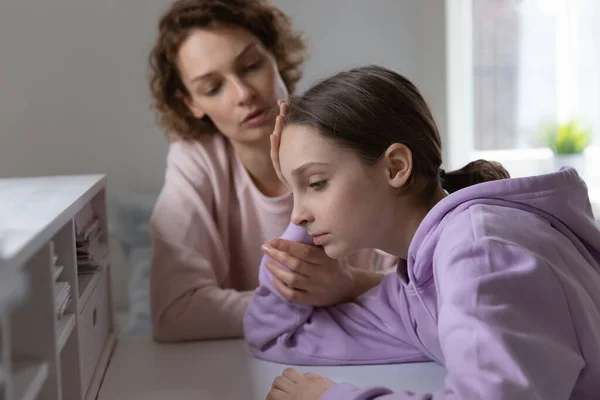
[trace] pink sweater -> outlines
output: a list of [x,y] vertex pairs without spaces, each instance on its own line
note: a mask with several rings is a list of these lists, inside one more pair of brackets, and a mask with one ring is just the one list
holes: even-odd
[[258,285],[258,270],[262,255],[259,246],[282,234],[289,222],[292,206],[291,194],[275,198],[266,197],[256,188],[247,172],[224,137],[220,135],[207,135],[199,142],[174,142],[170,147],[164,184],[151,219],[151,232],[153,247],[151,274],[151,310],[155,337],[160,340],[172,341],[241,336],[243,315],[254,290]]
[[[243,336],[242,322],[245,310],[258,283],[258,272],[262,254],[259,246],[281,235],[289,224],[293,203],[291,195],[274,198],[267,197],[258,190],[226,139],[221,135],[207,135],[198,142],[176,142],[170,145],[164,186],[160,194],[150,223],[153,248],[151,272],[151,311],[155,338],[162,341],[175,341],[235,337]],[[368,267],[372,265],[373,252],[364,252],[350,261],[353,265]],[[388,257],[384,262],[388,267],[391,261]]]

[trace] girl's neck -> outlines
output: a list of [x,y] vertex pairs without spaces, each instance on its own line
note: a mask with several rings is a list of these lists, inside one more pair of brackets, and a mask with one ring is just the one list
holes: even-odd
[[276,197],[284,195],[289,192],[285,184],[280,181],[272,164],[270,157],[270,142],[268,137],[265,144],[258,145],[254,144],[248,144],[232,143],[233,148],[258,190],[268,197]]
[[440,187],[438,187],[435,192],[430,203],[428,204],[416,207],[411,212],[411,217],[407,219],[405,216],[398,218],[403,221],[397,221],[395,226],[403,226],[403,232],[399,235],[392,235],[389,237],[397,237],[398,241],[393,244],[393,254],[403,259],[407,259],[410,245],[420,225],[426,216],[437,203],[447,196],[447,193]]

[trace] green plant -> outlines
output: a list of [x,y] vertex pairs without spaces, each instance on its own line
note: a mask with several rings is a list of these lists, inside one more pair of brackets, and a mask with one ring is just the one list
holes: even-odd
[[583,127],[581,123],[575,120],[572,120],[565,123],[559,124],[545,124],[540,128],[540,133],[542,141],[546,145],[556,154],[562,155],[567,154],[582,154],[589,142],[591,135],[591,131],[588,127]]

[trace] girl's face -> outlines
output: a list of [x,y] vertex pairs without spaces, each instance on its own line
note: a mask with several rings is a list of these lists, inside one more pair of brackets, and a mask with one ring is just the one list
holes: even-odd
[[231,27],[220,27],[211,29],[200,29],[193,31],[180,47],[177,60],[181,77],[190,95],[186,100],[189,110],[198,118],[209,117],[220,132],[234,144],[252,144],[258,142],[268,143],[268,137],[272,132],[276,115],[273,111],[277,106],[277,100],[287,98],[288,94],[284,83],[280,76],[275,58],[263,45],[258,38],[243,29]]
[[391,246],[390,237],[401,235],[395,224],[400,216],[398,210],[402,201],[390,180],[390,171],[384,159],[371,166],[364,163],[355,152],[340,147],[324,139],[314,128],[300,125],[288,125],[284,129],[281,139],[280,154],[281,173],[293,192],[294,203],[292,222],[305,228],[314,239],[314,244],[322,246],[329,257],[338,259],[349,255],[363,248],[377,248],[385,250]]

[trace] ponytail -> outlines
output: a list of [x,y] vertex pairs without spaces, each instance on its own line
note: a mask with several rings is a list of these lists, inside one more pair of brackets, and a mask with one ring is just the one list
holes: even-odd
[[443,188],[450,193],[455,192],[459,190],[479,183],[496,180],[506,179],[510,178],[508,171],[498,162],[482,160],[476,160],[468,164],[462,168],[451,172],[446,172],[441,168],[439,172],[439,177]]

